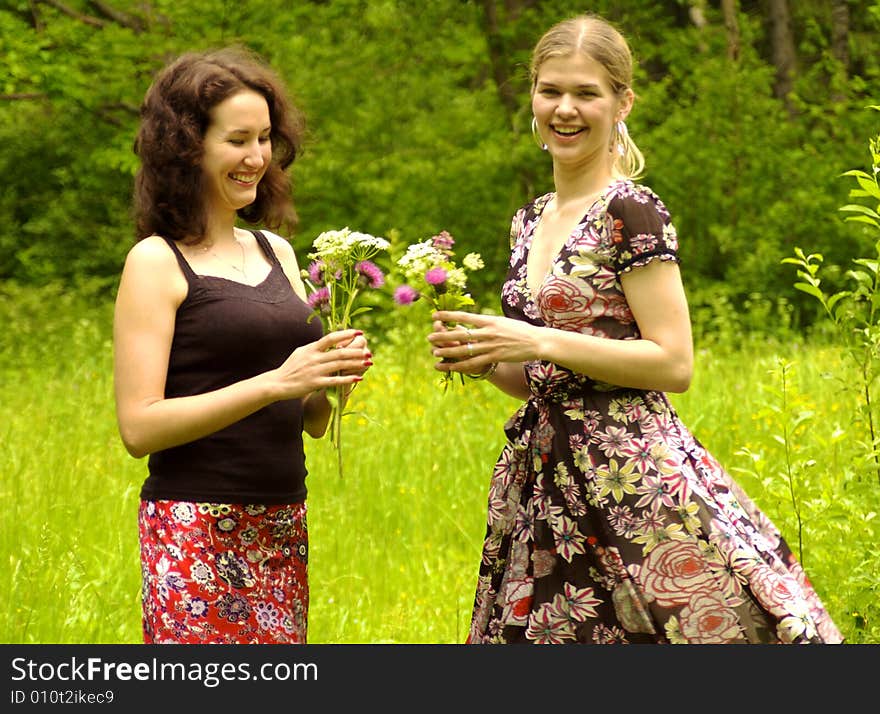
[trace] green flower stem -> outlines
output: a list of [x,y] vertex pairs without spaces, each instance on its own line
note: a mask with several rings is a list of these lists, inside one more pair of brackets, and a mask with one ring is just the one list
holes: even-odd
[[[331,313],[328,321],[327,330],[333,331],[346,329],[350,328],[351,312],[357,297],[360,291],[357,286],[357,276],[348,269],[339,283],[329,283]],[[343,467],[344,463],[342,450],[341,433],[341,425],[345,400],[344,387],[338,386],[332,389],[331,408],[330,438],[336,452],[337,460],[337,466],[340,479],[344,476]]]

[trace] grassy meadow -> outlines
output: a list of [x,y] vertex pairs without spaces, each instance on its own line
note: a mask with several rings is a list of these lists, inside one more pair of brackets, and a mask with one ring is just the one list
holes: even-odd
[[[486,491],[491,468],[503,441],[502,425],[517,403],[482,382],[441,391],[420,327],[400,326],[383,339],[371,339],[376,364],[351,400],[352,413],[343,421],[345,476],[338,477],[330,442],[306,440],[308,466],[311,599],[309,637],[310,643],[460,643],[467,633],[484,524]],[[0,463],[0,542],[4,566],[0,572],[0,643],[136,643],[141,641],[136,510],[147,462],[128,457],[118,437],[113,409],[110,328],[112,306],[58,289],[24,290],[6,286],[0,292],[0,317],[6,326],[0,344],[0,403],[2,407]],[[880,643],[880,608],[878,604],[880,483],[877,470],[859,465],[864,426],[855,418],[859,397],[843,387],[849,368],[836,348],[815,344],[756,340],[734,347],[698,349],[695,377],[690,392],[672,397],[683,419],[782,529],[849,642]]]

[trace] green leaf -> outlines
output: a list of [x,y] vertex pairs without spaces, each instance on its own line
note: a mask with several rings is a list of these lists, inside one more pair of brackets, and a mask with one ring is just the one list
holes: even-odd
[[837,303],[841,300],[851,295],[851,291],[842,291],[830,296],[827,301],[827,307],[829,311],[832,311]]
[[839,208],[840,211],[849,211],[862,213],[876,219],[880,219],[880,215],[874,210],[862,205],[856,204],[848,204]]
[[815,297],[824,303],[824,295],[822,291],[813,285],[801,282],[793,284],[795,288]]
[[857,181],[864,191],[866,191],[869,195],[880,199],[880,186],[878,186],[877,181],[873,177],[867,178],[857,177]]
[[848,216],[844,221],[851,222],[859,222],[866,223],[875,227],[880,228],[880,223],[877,221],[866,216]]
[[872,176],[861,170],[849,170],[849,171],[842,173],[841,176],[850,176],[858,178],[863,178],[868,180],[872,180]]
[[876,275],[878,271],[878,261],[873,259],[859,258],[852,261],[859,265],[866,267],[872,273]]

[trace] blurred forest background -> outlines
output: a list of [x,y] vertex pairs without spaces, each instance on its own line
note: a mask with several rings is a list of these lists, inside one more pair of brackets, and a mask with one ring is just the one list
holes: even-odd
[[585,11],[596,12],[616,23],[631,42],[637,63],[635,85],[638,101],[628,124],[647,159],[646,182],[666,201],[681,236],[684,275],[699,335],[714,314],[757,332],[804,327],[817,317],[817,302],[791,289],[793,271],[779,262],[797,246],[823,254],[830,285],[854,257],[870,251],[874,240],[867,227],[844,222],[838,210],[851,189],[842,172],[871,165],[865,140],[876,132],[878,114],[865,108],[880,101],[880,0],[429,0],[347,0],[278,2],[265,0],[1,0],[0,5],[0,174],[0,286],[60,284],[110,298],[133,236],[129,197],[136,164],[132,149],[140,101],[156,70],[182,51],[242,43],[261,53],[285,78],[309,125],[308,144],[292,170],[300,222],[292,241],[302,254],[320,231],[345,225],[381,236],[395,230],[409,243],[448,229],[463,250],[482,252],[489,266],[474,278],[473,291],[495,295],[507,261],[507,233],[511,214],[529,198],[552,187],[549,159],[532,142],[527,65],[535,40],[555,21]]

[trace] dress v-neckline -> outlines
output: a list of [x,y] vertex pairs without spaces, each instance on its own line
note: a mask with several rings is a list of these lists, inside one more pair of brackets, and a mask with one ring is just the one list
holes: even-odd
[[603,202],[614,186],[618,185],[624,179],[614,179],[590,203],[581,217],[560,247],[551,257],[544,274],[533,290],[530,284],[529,275],[529,259],[534,238],[547,206],[556,196],[556,191],[545,194],[546,199],[541,206],[526,240],[523,259],[524,269],[525,286],[528,298],[534,305],[538,305],[538,298],[543,287],[553,273],[553,269],[579,229],[594,210],[598,203]]

